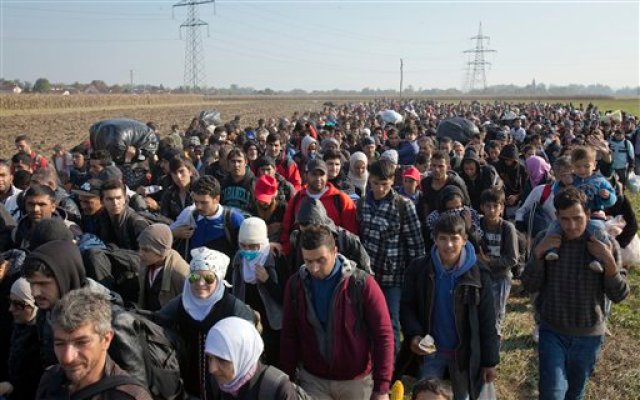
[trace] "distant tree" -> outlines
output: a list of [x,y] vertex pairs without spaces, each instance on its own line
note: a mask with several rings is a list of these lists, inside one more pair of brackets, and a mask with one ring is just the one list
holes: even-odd
[[91,81],[90,85],[93,85],[98,91],[102,93],[106,93],[109,91],[109,87],[108,86],[104,81],[100,80],[95,80]]
[[109,89],[109,93],[118,94],[123,93],[124,90],[123,87],[117,84],[113,84]]
[[51,89],[51,85],[48,79],[44,78],[38,78],[35,83],[33,87],[33,91],[35,92],[42,93],[49,92]]

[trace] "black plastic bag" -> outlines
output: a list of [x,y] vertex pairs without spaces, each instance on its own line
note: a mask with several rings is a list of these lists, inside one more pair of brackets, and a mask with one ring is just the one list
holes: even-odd
[[137,147],[139,154],[148,159],[155,154],[159,145],[157,135],[148,127],[142,122],[130,119],[111,119],[98,122],[90,127],[90,141],[93,150],[108,150],[116,164],[121,164],[124,160],[124,158],[127,147],[132,146]]
[[220,112],[216,110],[203,110],[199,115],[198,119],[201,125],[206,128],[212,125],[217,126],[223,125],[221,118]]
[[470,140],[473,134],[479,133],[479,130],[473,122],[462,117],[452,117],[454,118],[447,119],[440,122],[437,128],[436,135],[438,139],[445,137],[451,138],[451,140],[460,142],[463,144],[467,144]]

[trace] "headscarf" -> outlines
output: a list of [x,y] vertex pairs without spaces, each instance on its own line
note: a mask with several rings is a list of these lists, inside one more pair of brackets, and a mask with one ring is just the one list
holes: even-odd
[[547,161],[543,158],[535,155],[528,158],[525,163],[529,179],[533,188],[539,185],[544,177],[549,173],[551,167]]
[[210,329],[205,342],[205,352],[209,354],[230,362],[233,364],[235,375],[231,381],[225,384],[219,385],[220,389],[224,392],[236,395],[242,386],[251,379],[255,373],[259,359],[264,349],[264,344],[260,335],[252,323],[244,319],[237,317],[229,317],[223,319],[218,322]]
[[33,316],[37,311],[37,307],[35,303],[35,300],[32,294],[29,282],[24,278],[20,278],[14,282],[10,290],[10,294],[14,296],[19,300],[23,302],[27,305],[33,308]]
[[397,151],[393,149],[390,149],[385,151],[381,154],[380,159],[387,159],[391,161],[395,164],[397,165],[399,162],[399,155]]
[[312,136],[308,135],[304,136],[301,142],[301,151],[302,155],[306,158],[308,158],[308,150],[311,144],[315,143],[317,147],[317,141]]
[[167,224],[153,224],[144,229],[138,237],[138,243],[140,247],[147,247],[157,254],[164,257],[168,254],[172,247],[173,236],[171,231]]
[[256,251],[246,250],[238,250],[242,260],[243,278],[246,283],[256,284],[257,280],[255,272],[257,265],[264,266],[267,259],[270,253],[270,248],[266,224],[264,220],[256,217],[251,217],[244,220],[240,228],[238,236],[238,242],[242,244],[259,244],[260,248]]
[[[360,189],[363,194],[366,192],[366,188],[367,182],[369,175],[366,169],[368,161],[366,155],[362,152],[358,151],[353,153],[350,157],[349,162],[349,171],[348,176],[354,185],[356,187]],[[364,175],[358,175],[355,170],[355,164],[359,161],[364,162],[365,167],[365,171]]]
[[230,286],[224,279],[230,261],[229,257],[222,253],[205,247],[199,247],[191,251],[192,259],[190,263],[190,272],[205,271],[212,271],[216,276],[216,287],[214,291],[208,298],[202,299],[195,296],[191,290],[191,284],[188,279],[185,279],[183,291],[181,298],[183,306],[190,317],[197,321],[202,321],[209,313],[215,304],[224,296],[225,286]]

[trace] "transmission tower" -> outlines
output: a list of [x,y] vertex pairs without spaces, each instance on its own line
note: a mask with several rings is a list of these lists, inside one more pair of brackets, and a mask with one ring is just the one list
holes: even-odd
[[200,28],[206,25],[208,34],[208,23],[199,18],[197,6],[203,4],[212,3],[216,0],[182,0],[172,6],[174,7],[187,7],[187,18],[180,26],[180,33],[184,27],[186,32],[185,43],[184,87],[189,91],[196,91],[202,87],[205,80],[205,76],[204,53],[202,43],[202,36]]
[[473,60],[467,62],[467,77],[466,79],[468,91],[472,91],[482,84],[482,90],[486,89],[486,71],[485,67],[492,64],[489,62],[485,61],[484,53],[496,52],[496,50],[489,49],[485,47],[485,40],[489,41],[490,37],[482,35],[482,24],[480,21],[478,35],[470,38],[472,40],[476,40],[476,47],[473,49],[465,50],[464,53],[472,54]]

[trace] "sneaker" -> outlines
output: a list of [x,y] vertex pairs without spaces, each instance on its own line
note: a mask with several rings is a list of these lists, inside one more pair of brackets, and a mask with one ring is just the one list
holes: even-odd
[[589,268],[593,271],[597,273],[603,273],[604,271],[604,269],[601,263],[597,260],[592,260],[588,265]]
[[548,261],[557,261],[559,258],[557,251],[553,250],[549,250],[545,255],[545,260]]

